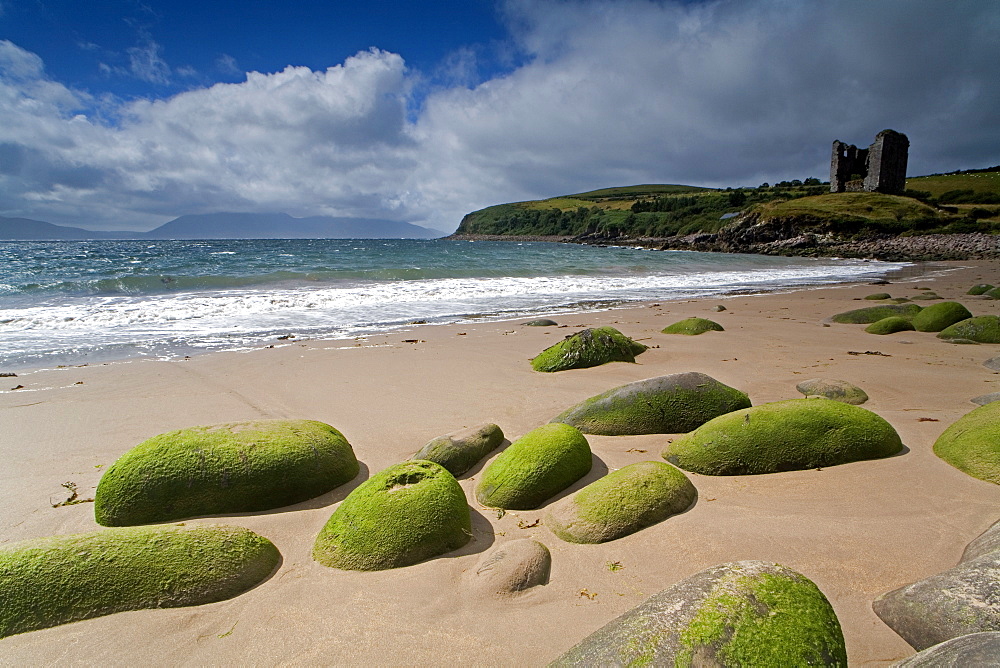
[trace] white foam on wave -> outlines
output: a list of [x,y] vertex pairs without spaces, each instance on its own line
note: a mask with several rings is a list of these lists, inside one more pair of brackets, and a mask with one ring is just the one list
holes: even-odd
[[159,295],[67,298],[63,303],[0,309],[0,335],[6,343],[0,359],[14,360],[51,351],[130,346],[146,351],[189,346],[222,350],[250,344],[283,329],[317,335],[337,335],[382,331],[413,319],[454,321],[465,316],[502,313],[511,315],[555,309],[563,310],[582,303],[680,299],[750,289],[764,290],[858,279],[881,274],[903,264],[854,262],[849,261],[754,269],[695,271],[654,274],[431,279],[289,289],[248,289]]

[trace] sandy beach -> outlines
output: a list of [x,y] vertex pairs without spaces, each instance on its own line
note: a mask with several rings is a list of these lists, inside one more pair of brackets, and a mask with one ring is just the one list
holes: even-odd
[[[910,298],[926,287],[965,304],[975,315],[1000,314],[1000,302],[964,296],[976,282],[1000,283],[1000,270],[986,262],[937,263],[938,272],[881,285],[846,285],[793,292],[647,304],[625,309],[558,317],[561,327],[523,327],[520,321],[428,326],[360,340],[284,342],[272,349],[210,354],[174,361],[146,360],[26,372],[0,380],[0,442],[5,463],[0,473],[0,546],[30,538],[97,530],[91,503],[52,507],[69,495],[62,483],[74,482],[83,497],[91,497],[104,468],[140,441],[170,429],[260,418],[304,418],[328,422],[346,435],[363,466],[356,480],[318,498],[276,511],[188,520],[187,525],[230,524],[246,527],[274,541],[284,559],[272,578],[235,599],[198,607],[127,612],[0,639],[0,663],[7,665],[99,664],[520,665],[544,665],[618,615],[679,580],[718,563],[749,559],[778,562],[810,577],[830,599],[843,627],[851,666],[886,665],[914,651],[871,611],[871,601],[882,593],[954,566],[967,543],[1000,517],[1000,488],[956,470],[933,455],[932,443],[948,425],[975,407],[970,398],[1000,390],[1000,375],[982,365],[1000,346],[948,344],[927,333],[866,334],[863,326],[822,323],[830,315],[872,304],[856,300],[877,291]],[[366,477],[408,457],[434,436],[491,421],[513,440],[585,398],[629,381],[695,370],[748,393],[754,404],[799,397],[796,383],[818,377],[847,380],[869,393],[867,407],[893,424],[907,448],[900,456],[827,468],[756,476],[711,477],[688,473],[700,496],[690,510],[628,537],[598,545],[566,544],[537,522],[545,510],[508,512],[503,518],[476,503],[472,491],[483,464],[459,478],[472,507],[474,540],[458,551],[410,567],[380,572],[347,572],[320,566],[309,557],[315,536],[340,501]],[[509,600],[477,596],[468,579],[481,554],[498,543],[531,536],[548,546],[554,558],[550,583]],[[636,361],[548,374],[533,372],[527,360],[579,327],[609,325],[652,347]],[[595,458],[593,471],[557,499],[621,466],[658,457],[671,436],[587,436]],[[727,330],[690,337],[660,334],[662,327],[692,315],[713,318]]]

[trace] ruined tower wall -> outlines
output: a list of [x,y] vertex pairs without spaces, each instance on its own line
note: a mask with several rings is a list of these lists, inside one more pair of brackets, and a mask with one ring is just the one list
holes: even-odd
[[859,149],[855,146],[834,140],[831,162],[830,192],[880,192],[890,194],[901,194],[905,189],[906,170],[909,142],[906,136],[892,130],[884,130],[877,135],[874,143],[866,149]]
[[884,130],[877,135],[876,140],[868,150],[867,171],[864,186],[865,191],[893,194],[901,194],[905,191],[906,171],[909,142],[905,135],[891,130]]

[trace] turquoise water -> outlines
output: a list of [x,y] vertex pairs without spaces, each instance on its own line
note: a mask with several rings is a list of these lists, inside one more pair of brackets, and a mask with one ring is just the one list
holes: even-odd
[[165,358],[202,351],[243,349],[274,343],[278,335],[295,334],[297,338],[360,336],[402,328],[416,319],[432,324],[545,315],[608,308],[637,301],[681,299],[746,291],[767,291],[880,277],[906,265],[852,260],[792,258],[594,247],[571,244],[423,240],[227,240],[223,241],[155,241],[0,242],[0,371],[151,356]]

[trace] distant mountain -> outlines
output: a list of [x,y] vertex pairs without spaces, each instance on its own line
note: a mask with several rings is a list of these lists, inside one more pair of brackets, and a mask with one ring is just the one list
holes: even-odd
[[247,238],[269,239],[288,238],[435,238],[443,236],[442,232],[407,223],[386,220],[319,216],[303,218],[295,218],[283,213],[262,214],[244,213],[216,213],[211,214],[185,215],[164,224],[145,234],[143,238],[156,239],[224,239]]
[[0,239],[5,240],[76,240],[122,238],[136,238],[142,233],[134,232],[102,232],[87,230],[82,228],[61,226],[41,221],[23,218],[0,217]]
[[376,219],[320,217],[295,218],[286,214],[217,213],[181,216],[148,232],[122,231],[97,231],[58,225],[30,219],[0,217],[0,240],[74,240],[97,239],[222,239],[255,238],[269,239],[284,238],[435,238],[443,236],[442,232],[407,223]]

